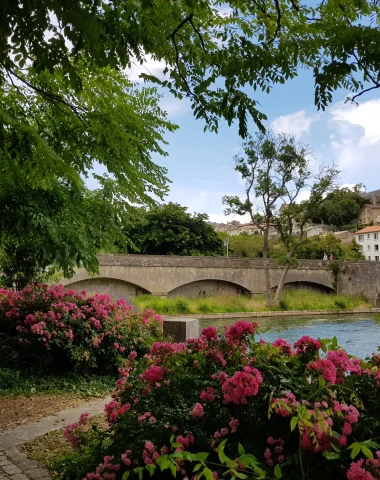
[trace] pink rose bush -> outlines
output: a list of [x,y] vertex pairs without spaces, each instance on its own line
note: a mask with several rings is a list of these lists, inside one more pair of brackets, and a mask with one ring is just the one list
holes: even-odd
[[91,431],[86,442],[81,434],[79,443],[73,427],[66,435],[74,448],[73,454],[56,467],[62,479],[73,480],[109,479],[122,480],[138,478],[158,480],[174,478],[181,480],[236,478],[335,480],[340,478],[350,480],[380,480],[380,384],[379,379],[380,363],[377,355],[365,360],[354,358],[338,347],[337,342],[303,337],[292,346],[280,339],[272,344],[255,340],[256,323],[239,322],[221,334],[214,327],[206,327],[198,338],[178,345],[157,341],[143,358],[130,355],[121,369],[112,400],[105,406],[108,425],[103,431]]
[[112,301],[108,295],[94,295],[86,298],[86,291],[78,294],[59,285],[50,288],[40,284],[28,287],[18,292],[0,289],[0,333],[4,334],[8,342],[17,353],[17,357],[21,362],[42,367],[55,367],[65,371],[75,369],[112,371],[122,365],[129,353],[133,351],[140,355],[148,353],[155,341],[162,339],[162,319],[149,310],[137,314],[124,300]]

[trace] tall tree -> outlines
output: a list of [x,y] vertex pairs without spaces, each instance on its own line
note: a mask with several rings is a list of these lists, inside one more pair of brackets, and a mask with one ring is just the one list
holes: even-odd
[[309,169],[300,170],[293,172],[293,179],[285,185],[285,192],[282,198],[285,202],[285,208],[280,208],[279,212],[273,217],[272,224],[278,233],[285,250],[285,255],[279,260],[283,265],[283,267],[274,298],[274,304],[279,305],[286,278],[290,267],[296,263],[297,252],[306,240],[306,227],[310,222],[324,195],[333,188],[337,176],[339,172],[334,166],[330,168],[322,166],[314,179],[314,183],[311,188],[310,196],[308,200],[297,203],[297,199],[302,189],[307,186],[307,182],[312,179],[312,175]]
[[134,245],[139,253],[151,255],[206,255],[210,256],[219,255],[223,252],[223,245],[222,241],[214,229],[208,222],[208,216],[205,214],[191,214],[187,212],[187,208],[175,203],[170,203],[156,206],[151,208],[147,211],[140,209],[133,220],[125,231],[127,236]]
[[[301,190],[305,188],[308,182],[312,177],[308,158],[310,154],[309,148],[289,135],[274,135],[270,132],[266,134],[257,133],[256,140],[250,137],[242,144],[242,154],[235,156],[235,169],[245,182],[245,193],[243,201],[239,196],[225,196],[222,201],[227,207],[225,213],[243,215],[249,213],[252,223],[262,230],[263,236],[263,256],[267,305],[272,305],[272,294],[268,258],[269,236],[271,227],[275,227],[279,232],[287,250],[287,256],[275,301],[279,303],[279,297],[291,260],[303,237],[303,229],[311,214],[311,204],[296,205],[296,200]],[[321,177],[317,185],[312,188],[313,198],[317,198],[329,185],[330,180],[326,177]],[[301,239],[293,245],[292,240],[295,223],[301,230]],[[279,214],[278,210],[280,201],[285,203],[287,207]],[[257,221],[257,212],[263,216],[263,221]]]

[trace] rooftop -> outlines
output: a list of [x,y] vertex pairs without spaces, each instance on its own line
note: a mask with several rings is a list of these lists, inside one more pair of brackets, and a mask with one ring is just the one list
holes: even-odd
[[380,225],[374,225],[376,226],[372,226],[366,227],[354,233],[359,234],[371,233],[380,232]]
[[366,205],[362,208],[380,209],[380,204],[364,204]]

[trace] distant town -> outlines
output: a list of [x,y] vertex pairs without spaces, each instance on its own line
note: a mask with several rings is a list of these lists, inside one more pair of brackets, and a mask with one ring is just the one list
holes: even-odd
[[[304,237],[323,236],[328,234],[332,234],[340,239],[343,245],[347,245],[355,240],[359,246],[362,254],[369,261],[380,261],[379,239],[380,231],[380,189],[373,191],[360,193],[361,197],[368,200],[369,203],[364,205],[358,217],[345,230],[337,229],[332,225],[324,223],[322,219],[320,223],[310,222],[304,229]],[[224,223],[209,222],[217,232],[223,232],[231,236],[242,235],[261,235],[263,231],[260,224],[255,222],[242,223],[236,220]],[[279,236],[274,226],[270,228],[269,238],[273,239]],[[294,235],[300,234],[296,225],[294,225]],[[288,205],[284,204],[280,207],[280,211]]]

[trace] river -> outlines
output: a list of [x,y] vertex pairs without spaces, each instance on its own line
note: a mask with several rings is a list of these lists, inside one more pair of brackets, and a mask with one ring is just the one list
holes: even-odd
[[[251,319],[247,321],[256,321],[261,329],[270,329],[264,332],[258,337],[271,342],[278,338],[282,338],[292,344],[302,336],[307,335],[316,338],[332,338],[336,336],[340,345],[350,354],[363,358],[369,356],[378,351],[378,347],[380,344],[380,324],[376,323],[372,316],[360,315],[360,317],[352,315],[344,315],[340,316],[332,316],[308,318],[300,317],[270,317]],[[204,319],[200,320],[200,328],[211,325],[221,328],[225,325],[230,325],[245,317],[225,320],[208,320]]]

